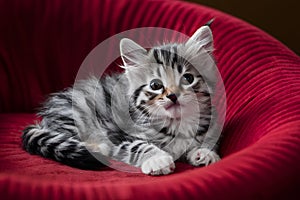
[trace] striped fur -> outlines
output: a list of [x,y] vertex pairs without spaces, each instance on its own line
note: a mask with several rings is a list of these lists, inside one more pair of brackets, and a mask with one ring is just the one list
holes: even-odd
[[214,131],[214,114],[211,99],[215,80],[212,76],[200,73],[194,66],[193,62],[204,61],[210,56],[212,41],[210,29],[204,25],[186,43],[178,44],[169,44],[155,47],[148,51],[129,39],[123,39],[120,44],[121,53],[124,63],[125,73],[117,75],[107,76],[100,79],[93,77],[75,84],[73,87],[52,95],[44,105],[39,114],[42,118],[41,122],[27,127],[23,132],[23,146],[28,152],[50,158],[69,165],[85,169],[97,169],[104,161],[106,165],[109,159],[121,161],[134,166],[141,167],[142,172],[153,175],[170,174],[175,168],[174,161],[179,158],[183,158],[193,165],[206,165],[219,159],[213,146],[203,148],[201,144],[205,135]]

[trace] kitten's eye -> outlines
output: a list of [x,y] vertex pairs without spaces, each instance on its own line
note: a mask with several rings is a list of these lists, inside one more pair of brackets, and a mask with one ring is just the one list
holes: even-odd
[[185,74],[184,74],[181,80],[181,83],[185,85],[187,85],[192,84],[194,80],[194,76],[192,74],[188,73],[187,73]]
[[152,90],[158,90],[162,88],[163,88],[163,84],[161,80],[157,79],[153,79],[150,83],[150,86]]

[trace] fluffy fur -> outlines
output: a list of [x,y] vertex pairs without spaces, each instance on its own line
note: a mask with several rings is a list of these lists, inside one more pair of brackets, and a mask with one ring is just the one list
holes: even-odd
[[[42,118],[40,123],[28,126],[23,132],[23,146],[28,152],[56,160],[69,165],[85,169],[95,169],[101,166],[101,162],[109,162],[107,158],[121,161],[134,166],[140,167],[143,173],[153,175],[170,174],[175,168],[174,161],[180,158],[195,166],[206,165],[218,161],[219,157],[216,153],[216,146],[204,142],[204,137],[209,136],[214,137],[215,125],[215,112],[211,103],[211,99],[216,81],[209,62],[213,48],[212,34],[208,25],[199,28],[187,42],[178,44],[169,44],[160,46],[147,50],[129,39],[123,39],[120,43],[120,49],[125,71],[124,73],[104,77],[100,79],[94,77],[84,80],[61,92],[52,95],[44,105],[39,114]],[[200,63],[200,69],[194,67]]]

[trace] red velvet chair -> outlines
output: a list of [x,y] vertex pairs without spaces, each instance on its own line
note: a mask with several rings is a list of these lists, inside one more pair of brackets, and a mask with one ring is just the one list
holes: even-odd
[[[96,0],[92,1],[32,0],[20,1],[0,1],[0,158],[0,199],[166,199],[300,199],[300,167],[300,58],[279,42],[262,31],[236,18],[206,7],[179,1],[167,0]],[[37,119],[33,113],[49,93],[57,91],[71,85],[84,58],[94,47],[106,38],[122,31],[139,27],[163,27],[176,30],[190,35],[200,26],[215,17],[212,27],[215,38],[215,53],[219,69],[225,84],[227,95],[227,114],[223,134],[224,138],[221,145],[221,154],[223,158],[220,162],[204,168],[195,168],[178,162],[175,173],[167,176],[153,177],[141,174],[127,173],[107,168],[100,171],[86,171],[73,168],[38,156],[30,155],[21,148],[21,131],[23,127]]]

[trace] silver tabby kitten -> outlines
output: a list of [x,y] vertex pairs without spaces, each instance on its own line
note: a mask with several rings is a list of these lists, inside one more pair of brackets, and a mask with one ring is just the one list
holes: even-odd
[[205,143],[203,138],[209,136],[214,137],[216,113],[211,103],[211,98],[216,80],[213,76],[200,74],[193,64],[193,60],[200,61],[204,66],[206,58],[210,57],[214,46],[210,27],[206,25],[199,28],[187,42],[178,44],[173,43],[156,47],[147,50],[129,39],[122,39],[120,43],[120,49],[125,71],[124,73],[105,77],[100,79],[94,77],[84,80],[70,88],[58,93],[52,94],[39,113],[43,120],[37,124],[28,126],[23,132],[23,146],[28,152],[57,160],[65,164],[85,169],[96,169],[102,164],[95,157],[102,159],[109,158],[141,168],[142,173],[154,175],[168,174],[174,171],[175,167],[174,161],[179,158],[195,166],[207,165],[220,159],[216,152],[216,148],[214,144]]

